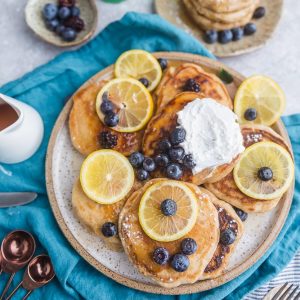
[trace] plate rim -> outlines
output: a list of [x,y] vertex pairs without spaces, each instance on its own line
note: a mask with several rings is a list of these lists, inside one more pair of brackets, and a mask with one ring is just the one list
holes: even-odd
[[[237,277],[254,265],[268,250],[272,245],[278,236],[287,218],[292,202],[294,191],[294,185],[292,185],[280,201],[281,209],[276,223],[265,240],[260,245],[245,261],[217,278],[197,282],[173,288],[166,288],[153,284],[140,282],[117,273],[108,268],[94,258],[76,238],[68,227],[63,217],[56,199],[53,181],[53,170],[52,161],[57,138],[69,116],[73,104],[72,97],[79,90],[97,78],[103,77],[112,71],[113,65],[110,65],[93,76],[82,85],[70,98],[57,118],[50,137],[46,155],[45,172],[47,193],[52,211],[57,222],[62,232],[71,245],[83,259],[103,274],[117,282],[131,288],[145,292],[157,294],[171,295],[188,294],[200,292],[215,288]],[[155,57],[162,57],[173,60],[182,60],[197,63],[206,67],[220,70],[225,69],[233,75],[234,79],[241,81],[245,79],[243,75],[222,63],[199,55],[179,52],[154,52]],[[280,133],[291,147],[290,140],[284,125],[280,119],[276,124]]]

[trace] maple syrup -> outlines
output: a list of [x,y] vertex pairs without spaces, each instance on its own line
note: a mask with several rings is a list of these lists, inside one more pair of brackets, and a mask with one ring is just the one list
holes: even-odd
[[0,131],[1,131],[8,127],[17,121],[19,117],[17,113],[13,108],[13,107],[6,103],[5,102],[3,103],[0,102]]

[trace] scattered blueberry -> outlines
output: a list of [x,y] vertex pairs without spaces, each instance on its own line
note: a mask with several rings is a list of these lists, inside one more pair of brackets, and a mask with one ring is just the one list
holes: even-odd
[[186,255],[182,254],[175,254],[172,259],[171,264],[172,268],[176,271],[179,272],[183,272],[187,270],[190,264],[189,259]]
[[109,112],[111,113],[106,114],[104,118],[104,122],[106,126],[110,127],[114,127],[118,124],[119,120],[119,119],[118,115],[113,112]]
[[137,178],[141,181],[147,180],[149,178],[149,174],[146,170],[142,169],[138,169],[140,170],[137,170]]
[[263,167],[258,170],[258,175],[259,179],[261,179],[263,181],[268,181],[272,179],[273,177],[273,173],[271,168],[267,167]]
[[43,17],[47,20],[51,20],[55,18],[56,18],[58,12],[58,8],[57,5],[50,3],[49,3],[45,5],[43,9]]
[[204,39],[206,43],[211,44],[212,44],[216,42],[218,38],[218,34],[216,30],[207,30],[204,35]]
[[191,154],[188,154],[187,156],[186,154],[183,160],[183,164],[186,168],[191,169],[193,169],[196,165]]
[[75,31],[76,30],[71,29],[73,28],[66,27],[64,31],[62,31],[61,35],[63,39],[64,40],[70,42],[68,41],[72,41],[75,40],[77,35]]
[[236,236],[233,230],[232,230],[228,228],[228,229],[225,230],[221,232],[220,238],[220,242],[224,245],[227,246],[231,244],[235,241],[236,237]]
[[47,20],[46,23],[47,28],[52,31],[55,31],[58,26],[59,26],[59,22],[58,19],[53,19],[51,20]]
[[253,17],[254,19],[258,19],[264,17],[266,12],[266,11],[265,7],[258,7],[254,12]]
[[236,213],[243,222],[246,221],[246,220],[248,216],[248,214],[242,210],[236,207],[234,207],[234,209]]
[[186,131],[181,127],[177,127],[171,132],[170,136],[170,140],[173,145],[176,145],[183,142],[185,139],[186,135]]
[[167,249],[162,247],[158,247],[160,248],[156,248],[153,253],[153,259],[156,263],[160,265],[164,265],[168,262],[169,258],[169,253]]
[[116,235],[117,233],[117,229],[115,224],[111,222],[107,222],[105,223],[104,223],[101,230],[103,235],[106,237],[111,237]]
[[232,41],[233,37],[233,34],[231,30],[222,30],[224,31],[219,31],[218,36],[218,41],[222,44],[226,44]]
[[171,160],[176,162],[181,160],[184,156],[185,152],[184,154],[184,149],[181,147],[174,147],[176,148],[171,148],[169,151],[169,156]]
[[136,167],[141,167],[142,164],[144,160],[144,155],[142,153],[138,152],[136,152],[132,153],[129,157],[129,161],[133,167],[138,168]]
[[74,6],[70,8],[71,12],[71,16],[80,16],[80,11],[79,7],[75,6]]
[[64,20],[68,18],[71,14],[71,10],[67,7],[61,7],[60,9],[59,7],[58,14],[59,18],[62,20]]
[[147,172],[151,172],[154,171],[156,167],[155,163],[153,159],[149,157],[145,157],[147,158],[144,158],[143,165],[144,170],[149,171]]
[[139,81],[146,87],[150,86],[148,85],[150,84],[148,79],[146,78],[140,78]]
[[182,253],[186,255],[190,255],[196,252],[198,247],[196,241],[194,239],[190,238],[186,238],[182,240],[181,245],[181,249]]
[[172,145],[168,139],[164,139],[158,142],[158,146],[159,150],[163,152],[167,152],[172,146]]
[[244,30],[244,34],[248,36],[254,34],[256,32],[257,28],[255,24],[253,23],[249,23],[245,25]]
[[62,33],[65,29],[65,26],[61,24],[57,26],[55,30],[55,31],[58,35],[62,35]]
[[197,83],[195,79],[191,78],[189,79],[188,79],[183,87],[184,92],[185,91],[189,91],[197,93],[201,91],[200,85]]
[[241,39],[242,39],[242,38],[244,34],[244,32],[242,28],[238,27],[236,28],[234,28],[231,30],[233,35],[232,39],[233,41],[237,41]]
[[106,115],[107,114],[113,111],[114,107],[112,102],[109,100],[105,100],[107,101],[103,101],[100,106],[100,109],[102,113]]
[[109,96],[107,91],[103,93],[102,98],[103,101],[110,101]]
[[177,209],[177,205],[175,201],[171,199],[166,199],[162,201],[160,207],[163,214],[163,215],[168,216],[172,216],[176,214]]
[[244,116],[244,118],[249,121],[252,121],[256,119],[257,117],[257,112],[255,108],[249,108],[245,111]]
[[158,154],[154,159],[156,164],[160,167],[166,167],[168,165],[169,161],[169,159],[167,155],[163,154]]
[[182,168],[181,168],[179,164],[173,163],[172,163],[167,166],[166,173],[167,177],[173,179],[177,180],[181,178],[183,174]]
[[167,68],[168,64],[168,63],[167,59],[162,58],[158,58],[158,61],[160,65],[162,70],[165,70]]

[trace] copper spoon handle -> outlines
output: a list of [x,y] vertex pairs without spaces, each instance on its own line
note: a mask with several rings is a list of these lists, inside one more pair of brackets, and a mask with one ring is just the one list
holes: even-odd
[[22,300],[25,300],[29,297],[33,290],[29,290],[23,298]]
[[9,278],[1,295],[0,300],[4,299],[4,297],[9,288],[16,273],[12,273]]
[[22,280],[17,286],[8,296],[5,300],[10,300],[20,287],[22,286],[23,282]]

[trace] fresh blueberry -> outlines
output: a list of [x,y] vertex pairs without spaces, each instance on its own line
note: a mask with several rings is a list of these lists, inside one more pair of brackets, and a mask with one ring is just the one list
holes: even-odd
[[106,115],[107,114],[113,111],[114,107],[112,102],[109,100],[105,100],[107,101],[103,101],[100,106],[100,109],[102,113]]
[[155,249],[152,256],[154,261],[158,264],[160,265],[164,265],[168,262],[169,258],[169,253],[167,249],[162,247],[159,247]]
[[175,201],[171,199],[166,199],[162,201],[160,207],[163,214],[163,215],[168,216],[172,216],[176,214],[177,209],[177,205]]
[[164,139],[158,142],[158,147],[160,151],[164,152],[168,152],[168,151],[172,146],[172,145],[168,139]]
[[186,255],[182,254],[175,254],[172,259],[171,264],[172,268],[176,271],[179,272],[183,272],[187,270],[190,264],[189,259]]
[[144,155],[142,153],[138,152],[135,152],[131,154],[129,158],[129,161],[133,167],[138,168],[136,167],[141,167],[142,164],[144,160]]
[[108,92],[104,92],[102,96],[102,100],[105,101],[110,101],[109,97]]
[[204,35],[204,39],[206,43],[211,44],[212,44],[216,42],[218,38],[218,34],[216,30],[207,30]]
[[49,3],[45,5],[43,9],[43,17],[47,20],[51,20],[57,17],[58,9],[57,5],[50,3]]
[[181,147],[174,147],[176,148],[171,148],[169,151],[169,156],[171,160],[177,162],[181,160],[183,158],[185,153],[184,154],[184,149]]
[[141,181],[147,180],[149,178],[149,174],[146,170],[142,169],[138,169],[140,170],[137,170],[137,178]]
[[244,34],[248,36],[254,34],[256,32],[257,28],[255,24],[253,23],[249,23],[245,25],[244,30]]
[[197,93],[201,91],[201,87],[200,86],[196,81],[195,79],[191,78],[186,81],[184,87],[183,85],[183,90],[185,91],[189,91]]
[[183,160],[183,165],[188,169],[193,169],[196,165],[191,154],[188,154],[187,156],[186,154]]
[[235,241],[236,237],[236,235],[233,230],[232,230],[228,228],[221,232],[220,239],[220,241],[223,245],[227,246],[231,244]]
[[150,84],[148,79],[143,77],[144,78],[140,78],[139,81],[146,87],[150,86],[148,85]]
[[186,131],[181,127],[177,127],[171,132],[170,136],[170,140],[173,145],[176,145],[183,142],[185,139],[186,135]]
[[60,9],[59,7],[58,14],[59,18],[62,20],[64,20],[68,18],[68,16],[69,18],[71,14],[71,10],[67,7],[61,7]]
[[231,30],[233,35],[232,39],[233,41],[237,41],[241,39],[242,39],[242,38],[244,34],[244,32],[242,28],[238,27],[236,28],[234,28]]
[[47,28],[52,31],[55,31],[58,26],[59,26],[59,22],[58,19],[53,19],[51,20],[47,20],[46,23]]
[[268,181],[272,179],[273,177],[273,172],[271,168],[267,167],[263,167],[258,170],[258,175],[259,179],[261,179],[263,181]]
[[70,8],[71,12],[71,16],[80,16],[80,11],[79,7],[75,6],[74,6]]
[[153,159],[149,157],[145,157],[147,158],[144,158],[143,165],[143,169],[149,172],[151,172],[155,170],[156,166],[156,165]]
[[266,12],[266,11],[265,7],[258,7],[254,12],[253,17],[254,19],[258,19],[264,17]]
[[156,164],[160,167],[166,167],[168,165],[169,161],[169,159],[167,155],[163,154],[158,154],[154,159]]
[[182,253],[186,255],[190,255],[196,252],[198,247],[196,241],[194,239],[190,238],[186,238],[182,240],[181,245],[181,249]]
[[65,26],[61,24],[56,27],[55,32],[59,35],[61,35],[64,30],[65,30]]
[[182,168],[181,168],[179,164],[173,163],[172,163],[167,166],[166,173],[167,177],[173,179],[177,180],[181,178],[183,174]]
[[232,41],[233,37],[233,34],[231,30],[222,30],[224,31],[219,31],[218,35],[218,39],[219,43],[224,44],[226,44]]
[[71,29],[73,28],[66,27],[64,31],[61,34],[61,35],[63,39],[64,40],[70,42],[68,41],[72,41],[75,40],[77,35],[75,30]]
[[168,64],[168,63],[167,59],[162,58],[158,58],[158,61],[160,65],[162,70],[165,70],[167,68]]
[[111,113],[106,114],[104,118],[104,122],[106,126],[110,127],[114,127],[118,124],[119,120],[119,116],[113,112],[109,112]]
[[117,233],[117,228],[115,224],[111,222],[107,222],[105,223],[104,223],[101,230],[103,235],[106,237],[111,237],[116,235]]
[[252,121],[256,119],[257,117],[257,112],[255,108],[249,108],[245,111],[244,116],[244,118],[249,121]]
[[248,214],[242,210],[236,207],[234,207],[234,209],[236,213],[243,222],[246,221],[246,220],[248,216]]

